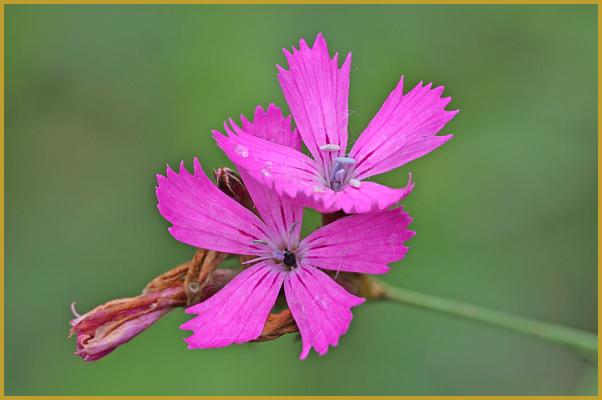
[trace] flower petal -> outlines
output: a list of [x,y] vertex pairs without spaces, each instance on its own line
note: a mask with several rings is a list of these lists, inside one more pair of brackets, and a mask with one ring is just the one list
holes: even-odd
[[271,102],[266,110],[257,105],[252,122],[241,114],[242,126],[242,130],[247,133],[252,135],[296,150],[301,152],[301,138],[297,130],[291,128],[291,116],[284,117],[280,108]]
[[301,246],[304,250],[302,257],[303,263],[327,270],[373,274],[379,274],[386,273],[389,269],[387,264],[403,259],[408,250],[404,243],[416,234],[407,228],[411,221],[411,217],[400,208],[373,214],[361,214],[344,217],[320,228],[305,238]]
[[450,139],[453,135],[435,136],[459,111],[448,111],[444,109],[451,100],[450,96],[442,99],[443,86],[431,89],[431,84],[424,86],[420,83],[407,93],[403,95],[403,76],[398,85],[390,94],[378,112],[358,139],[349,155],[357,161],[355,171],[361,179],[382,173],[401,166],[432,151]]
[[288,305],[299,328],[303,344],[300,358],[305,360],[312,346],[321,355],[326,354],[329,346],[337,346],[339,337],[347,332],[352,317],[351,308],[364,302],[363,298],[357,297],[349,293],[331,278],[323,272],[310,266],[300,266],[287,274],[284,283],[284,289]]
[[[261,217],[270,231],[273,240],[276,247],[284,247],[289,248],[298,246],[300,234],[303,208],[299,202],[287,197],[280,196],[268,186],[250,176],[244,169],[239,167],[239,172]],[[252,122],[241,116],[242,122],[242,130],[251,135],[284,146],[300,151],[301,145],[301,139],[297,131],[291,129],[291,118],[283,116],[281,110],[271,103],[266,112],[258,105]],[[263,176],[272,172],[271,164],[264,164],[262,172]],[[241,130],[237,126],[233,129]]]
[[[351,59],[351,53],[347,56],[341,68],[338,67],[338,53],[331,60],[325,38],[319,33],[311,49],[302,38],[299,50],[293,48],[292,55],[287,49],[283,50],[289,65],[288,71],[278,65],[279,72],[278,77],[286,100],[305,144],[315,159],[324,167],[330,167],[333,158],[344,155],[347,142],[349,78]],[[319,147],[328,144],[339,146],[339,151],[322,151]]]
[[226,136],[217,131],[213,131],[213,135],[219,147],[223,150],[230,160],[256,180],[263,184],[273,188],[280,196],[284,195],[294,198],[298,192],[306,192],[311,193],[313,189],[318,183],[318,175],[314,161],[301,152],[293,149],[246,133],[230,120],[231,129],[228,125],[224,126]]
[[399,189],[391,188],[374,182],[366,181],[362,181],[359,187],[355,187],[348,185],[342,190],[338,191],[334,191],[325,187],[321,187],[319,191],[301,192],[297,195],[297,199],[306,206],[313,208],[322,213],[331,213],[341,210],[348,214],[354,214],[378,212],[396,204],[410,194],[414,187],[410,174],[410,179],[406,187]]
[[222,289],[206,301],[190,307],[185,311],[189,314],[198,314],[198,316],[181,325],[181,329],[193,331],[193,335],[185,339],[190,349],[224,347],[231,344],[248,342],[259,337],[269,314],[274,305],[286,273],[275,266],[264,262],[261,262],[244,270]]
[[374,182],[362,181],[360,187],[356,188],[349,185],[345,187],[343,191],[335,192],[335,206],[331,209],[342,210],[348,214],[359,214],[376,212],[384,210],[389,207],[396,204],[410,194],[414,187],[414,183],[411,182],[411,176],[406,188],[397,189],[391,188]]
[[211,182],[204,173],[198,159],[194,158],[194,175],[189,173],[181,162],[179,173],[174,172],[171,168],[167,167],[167,176],[157,175],[158,185],[156,192],[159,203],[158,208],[162,216],[174,225],[168,230],[177,240],[190,245],[206,249],[238,254],[245,254],[249,255],[258,254],[259,247],[252,241],[256,239],[264,239],[268,238],[266,226],[251,212],[222,192]]

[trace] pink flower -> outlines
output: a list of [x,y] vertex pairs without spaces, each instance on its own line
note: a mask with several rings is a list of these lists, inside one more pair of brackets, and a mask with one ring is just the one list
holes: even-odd
[[[260,218],[226,195],[213,185],[203,172],[200,163],[194,159],[194,174],[189,173],[181,163],[178,173],[168,168],[166,177],[159,175],[157,192],[159,212],[174,225],[168,230],[177,240],[196,247],[237,254],[255,256],[252,266],[244,270],[210,299],[187,309],[187,313],[199,315],[180,327],[194,332],[186,341],[190,349],[221,347],[236,343],[247,342],[258,338],[282,287],[290,310],[299,328],[303,343],[301,357],[305,358],[312,347],[321,355],[325,354],[330,346],[336,346],[340,336],[346,332],[352,319],[351,308],[360,304],[365,300],[349,293],[322,270],[382,274],[388,270],[387,264],[402,259],[408,249],[403,243],[415,234],[406,228],[412,219],[400,208],[369,215],[356,215],[345,217],[320,228],[301,240],[302,205],[296,200],[281,197],[241,170],[241,175],[253,200]],[[299,151],[300,141],[297,132],[290,129],[290,117],[284,118],[279,109],[272,105],[265,111],[258,106],[253,123],[243,118],[242,125],[247,135],[278,143],[277,151],[290,147]],[[272,166],[266,164],[262,173],[270,175]]]
[[338,68],[338,53],[331,60],[325,39],[320,33],[311,49],[304,40],[300,40],[300,50],[293,48],[293,53],[283,50],[289,65],[288,71],[278,65],[280,83],[300,134],[313,159],[294,149],[253,136],[230,121],[235,132],[226,127],[227,136],[214,132],[217,143],[232,161],[254,178],[274,188],[280,194],[301,200],[308,206],[323,212],[365,213],[385,209],[403,199],[413,188],[411,180],[404,189],[393,189],[364,179],[399,167],[430,152],[450,139],[453,135],[435,136],[458,112],[443,110],[452,98],[442,98],[443,86],[431,89],[431,84],[424,86],[420,83],[407,93],[403,94],[403,77],[348,153],[346,149],[348,137],[348,97],[351,54],[346,57],[342,67]]

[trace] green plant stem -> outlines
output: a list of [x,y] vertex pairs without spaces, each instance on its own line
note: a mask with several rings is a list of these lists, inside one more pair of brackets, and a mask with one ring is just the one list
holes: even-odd
[[584,357],[592,361],[597,361],[597,335],[586,331],[530,319],[491,309],[471,304],[391,286],[379,280],[373,283],[378,287],[378,298],[402,303],[468,319],[526,334],[543,339],[569,347]]

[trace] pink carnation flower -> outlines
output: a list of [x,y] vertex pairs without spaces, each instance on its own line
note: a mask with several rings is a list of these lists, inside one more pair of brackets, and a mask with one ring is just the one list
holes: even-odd
[[278,78],[300,134],[313,159],[294,149],[256,137],[232,124],[236,134],[229,133],[227,137],[215,132],[215,139],[231,160],[253,177],[274,188],[280,194],[299,199],[305,204],[322,212],[364,213],[385,209],[403,199],[413,188],[411,180],[404,189],[393,189],[364,179],[397,168],[432,151],[450,139],[453,135],[435,136],[459,111],[444,111],[451,98],[442,98],[443,86],[432,89],[430,83],[424,87],[422,82],[407,93],[403,94],[403,77],[348,153],[346,149],[348,137],[348,97],[351,54],[347,56],[341,68],[338,67],[338,53],[331,60],[325,39],[320,33],[311,49],[304,40],[300,40],[300,50],[293,48],[293,53],[283,50],[289,65],[288,71],[278,65]]
[[[298,326],[302,339],[301,359],[305,358],[312,347],[321,355],[325,354],[330,346],[336,346],[340,336],[346,332],[352,319],[351,309],[365,300],[351,294],[322,270],[343,271],[382,275],[388,270],[387,264],[402,259],[409,249],[403,243],[415,234],[406,228],[412,219],[400,208],[369,215],[356,215],[345,217],[320,228],[301,241],[302,206],[297,200],[281,197],[241,170],[242,177],[253,200],[260,218],[219,190],[203,173],[200,163],[195,158],[193,175],[181,165],[178,173],[168,167],[166,176],[158,175],[158,209],[163,216],[174,225],[168,230],[177,240],[196,247],[236,254],[256,256],[251,267],[245,269],[215,295],[206,301],[188,308],[187,313],[199,315],[180,327],[194,333],[185,339],[190,349],[223,347],[231,344],[247,342],[258,338],[283,286],[288,306]],[[299,153],[301,143],[297,132],[290,129],[290,117],[284,118],[280,110],[272,105],[265,111],[258,106],[253,123],[243,118],[242,126],[248,136],[279,144],[273,150],[279,152],[290,147]],[[271,173],[272,164],[262,166],[265,174]]]

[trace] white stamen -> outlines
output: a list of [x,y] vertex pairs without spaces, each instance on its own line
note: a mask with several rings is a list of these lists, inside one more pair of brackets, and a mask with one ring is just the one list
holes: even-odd
[[290,226],[288,230],[289,237],[290,235],[291,237],[293,233],[295,228],[300,224],[300,221],[294,221]]
[[334,144],[326,144],[319,146],[319,149],[325,151],[338,151],[342,148],[338,145]]
[[255,244],[259,244],[268,245],[268,242],[264,240],[255,239],[251,241],[253,242],[251,243]]
[[280,250],[275,250],[272,254],[275,259],[280,261],[284,260],[284,251]]
[[242,262],[241,264],[245,265],[261,261],[263,261],[271,259],[271,257],[265,256],[261,256],[259,257],[253,258],[249,260]]
[[349,180],[349,183],[352,187],[359,188],[361,184],[361,181],[358,179],[357,179],[354,178]]

